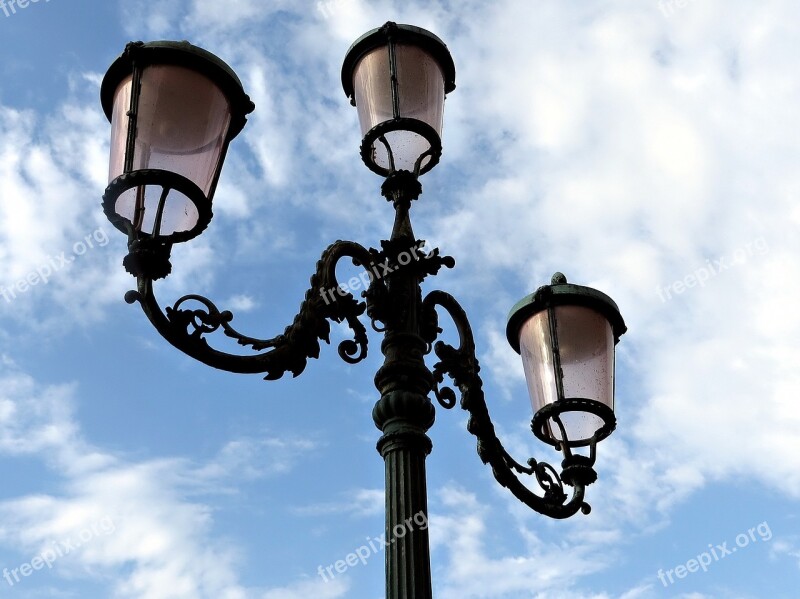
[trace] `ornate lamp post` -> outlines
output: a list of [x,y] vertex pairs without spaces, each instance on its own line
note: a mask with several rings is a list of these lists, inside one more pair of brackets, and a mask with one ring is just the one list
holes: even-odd
[[[444,43],[426,30],[390,22],[358,39],[348,51],[342,71],[344,91],[357,108],[363,135],[361,157],[369,168],[385,178],[381,191],[396,211],[391,237],[372,250],[350,241],[336,241],[324,251],[298,314],[282,334],[267,340],[247,336],[232,328],[233,315],[200,295],[187,295],[163,311],[154,296],[153,281],[169,275],[171,246],[199,235],[210,222],[212,200],[229,142],[240,132],[254,107],[234,72],[220,59],[185,42],[130,43],[109,70],[102,84],[102,104],[112,125],[110,181],[102,203],[109,220],[129,237],[129,252],[123,264],[137,279],[137,290],[126,293],[128,303],[139,302],[155,329],[176,348],[210,366],[237,373],[262,373],[270,381],[290,372],[297,377],[320,352],[320,340],[329,342],[330,320],[348,323],[354,337],[338,345],[339,356],[352,365],[366,358],[368,333],[360,319],[364,314],[374,330],[384,335],[380,348],[386,360],[374,378],[380,397],[373,410],[374,423],[383,432],[376,447],[386,462],[386,536],[395,539],[386,553],[387,599],[427,599],[432,597],[428,531],[416,529],[395,538],[393,531],[427,510],[425,461],[433,446],[426,433],[436,418],[431,393],[444,410],[456,406],[456,392],[444,383],[447,375],[458,389],[481,460],[490,466],[497,481],[533,510],[556,519],[591,510],[584,500],[585,488],[595,480],[596,444],[614,430],[614,347],[626,328],[615,303],[599,291],[568,283],[561,274],[516,305],[508,318],[507,335],[512,347],[521,353],[534,411],[533,434],[563,453],[562,471],[530,458],[524,466],[510,456],[496,435],[485,402],[471,327],[462,308],[452,296],[438,289],[423,296],[420,283],[456,262],[435,249],[426,252],[413,233],[409,212],[422,190],[418,179],[440,161],[443,100],[455,87],[455,66]],[[335,268],[344,257],[367,271],[370,282],[360,301],[336,281]],[[250,355],[229,354],[209,346],[207,336],[219,330],[254,352]],[[437,340],[439,308],[454,321],[460,338],[457,348]],[[541,488],[538,494],[522,483],[520,475],[532,476]],[[439,360],[429,369],[424,360],[432,351]],[[588,446],[588,456],[573,452]]]

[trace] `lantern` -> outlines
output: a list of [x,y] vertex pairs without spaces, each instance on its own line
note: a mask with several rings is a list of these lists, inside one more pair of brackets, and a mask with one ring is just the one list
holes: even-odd
[[400,170],[406,170],[418,175],[427,172],[437,164],[441,155],[441,137],[445,95],[455,89],[455,68],[453,60],[445,44],[433,34],[421,28],[389,22],[382,27],[367,33],[356,41],[347,52],[342,69],[342,83],[346,94],[357,109],[363,137],[360,156],[372,171],[384,176]]
[[617,307],[611,298],[592,288],[570,284],[560,272],[555,274],[551,285],[544,286],[515,305],[508,318],[507,336],[511,345],[521,356],[534,413],[532,428],[535,435],[547,443],[566,450],[594,444],[612,433],[616,425],[614,410],[614,383],[615,347],[626,327]]
[[[254,107],[238,78],[228,65],[212,54],[187,42],[160,41],[147,43],[135,42],[128,44],[124,52],[109,68],[101,86],[101,99],[104,110],[112,125],[109,182],[103,200],[104,212],[115,227],[128,234],[132,245],[150,248],[166,248],[167,257],[171,244],[188,240],[201,233],[212,219],[212,201],[229,143],[241,130]],[[153,271],[147,259],[132,259],[130,254],[125,266],[133,274],[149,274],[141,272],[143,265],[155,279],[169,272],[168,261]]]

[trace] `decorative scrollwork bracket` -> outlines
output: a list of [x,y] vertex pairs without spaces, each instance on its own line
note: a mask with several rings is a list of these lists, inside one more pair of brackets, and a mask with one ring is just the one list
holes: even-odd
[[[452,296],[442,291],[432,291],[422,300],[428,337],[436,337],[442,330],[438,325],[437,307],[444,309],[455,323],[459,338],[459,347],[454,347],[441,341],[435,342],[434,351],[439,360],[434,366],[435,396],[442,407],[450,409],[456,406],[456,393],[451,387],[443,386],[445,374],[451,378],[461,394],[461,407],[470,414],[467,430],[477,438],[477,452],[483,462],[491,466],[494,477],[503,486],[507,488],[521,501],[539,513],[558,519],[568,518],[579,510],[586,514],[590,512],[590,506],[583,501],[587,481],[578,476],[565,477],[548,464],[531,458],[525,467],[516,461],[505,449],[497,436],[486,405],[472,331],[464,311]],[[517,474],[533,475],[543,491],[543,495],[538,495],[521,482]],[[592,468],[587,459],[576,455],[566,466],[573,468]],[[564,483],[573,486],[571,499],[564,489]]]
[[[240,373],[266,373],[266,380],[278,379],[288,372],[296,376],[303,372],[309,358],[318,358],[320,351],[320,340],[330,343],[330,321],[345,322],[353,332],[353,338],[340,343],[338,350],[340,357],[353,365],[367,356],[367,332],[359,318],[366,310],[366,302],[357,300],[344,286],[340,286],[336,278],[336,267],[341,258],[350,258],[357,267],[374,268],[373,255],[359,244],[341,240],[334,243],[323,252],[297,315],[283,333],[270,339],[259,339],[242,334],[231,325],[234,317],[230,311],[222,311],[210,300],[202,296],[193,294],[182,297],[163,311],[155,298],[152,279],[142,273],[137,277],[138,289],[125,295],[129,304],[138,301],[151,322],[161,335],[175,347],[192,357],[215,368]],[[227,336],[259,353],[252,355],[233,354],[216,350],[210,346],[206,336],[220,330]]]

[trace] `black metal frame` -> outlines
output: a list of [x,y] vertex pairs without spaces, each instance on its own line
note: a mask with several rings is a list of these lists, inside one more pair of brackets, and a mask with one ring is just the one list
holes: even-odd
[[[398,341],[410,351],[390,354],[375,380],[380,391],[383,385],[409,384],[412,372],[419,380],[412,387],[433,392],[439,404],[447,410],[456,406],[456,392],[443,384],[446,375],[451,378],[461,394],[461,407],[470,413],[468,431],[477,437],[478,453],[483,462],[490,465],[497,480],[532,509],[555,518],[568,518],[580,509],[588,514],[589,507],[583,500],[585,485],[571,476],[564,480],[551,465],[531,459],[524,467],[509,455],[495,434],[484,397],[473,335],[466,314],[454,298],[443,291],[432,291],[422,299],[420,283],[428,276],[436,275],[442,267],[453,268],[456,262],[438,251],[423,252],[424,241],[414,239],[409,217],[410,204],[422,190],[414,174],[398,170],[386,180],[382,193],[395,204],[396,222],[390,239],[381,242],[382,250],[368,249],[354,242],[336,241],[323,252],[297,316],[281,335],[266,340],[241,334],[232,326],[233,314],[200,295],[186,295],[163,311],[154,296],[153,277],[146,273],[138,274],[138,289],[125,295],[129,303],[139,302],[156,330],[177,349],[212,367],[238,373],[262,373],[270,381],[290,371],[295,377],[305,369],[308,359],[320,357],[320,341],[329,342],[330,322],[346,322],[353,332],[353,338],[340,344],[338,353],[347,363],[356,364],[367,356],[367,332],[359,318],[366,313],[373,330],[384,334],[384,354],[390,340]],[[362,302],[339,285],[335,273],[338,262],[345,257],[374,275]],[[218,331],[259,353],[250,356],[227,353],[211,348],[206,336]],[[454,322],[459,336],[458,348],[436,340],[441,330],[436,309],[444,310]],[[516,474],[534,475],[545,494],[538,496],[517,479]],[[433,350],[439,361],[430,370],[422,359]],[[576,487],[569,502],[561,480]],[[567,447],[562,447],[568,467],[576,467]],[[593,461],[578,464],[589,471]],[[422,403],[431,404],[424,395]],[[402,259],[404,254],[414,259]]]
[[378,28],[372,30],[361,36],[351,45],[346,54],[341,73],[341,79],[344,90],[352,105],[355,106],[353,82],[353,75],[358,62],[373,49],[393,43],[415,45],[430,53],[442,68],[445,80],[445,94],[455,91],[455,65],[451,55],[445,43],[436,35],[424,29],[415,26],[395,23],[391,21]]
[[519,331],[526,320],[535,313],[552,308],[565,305],[581,306],[593,309],[603,315],[611,324],[615,345],[627,329],[616,303],[607,295],[598,290],[589,287],[568,283],[566,278],[562,273],[558,272],[552,276],[551,284],[544,285],[518,302],[510,311],[506,329],[507,338],[511,346],[519,353],[520,349],[519,340]]
[[[427,173],[439,163],[442,153],[442,145],[440,137],[433,127],[422,121],[410,118],[397,117],[378,124],[367,132],[364,137],[360,149],[360,156],[367,167],[377,174],[386,177],[397,171],[395,164],[393,152],[390,145],[385,136],[390,132],[399,131],[407,131],[418,134],[426,139],[430,145],[429,149],[418,157],[414,167],[413,173],[417,176]],[[389,158],[390,168],[386,169],[378,165],[375,160],[375,149],[374,145],[377,140],[385,147]],[[430,159],[422,166],[426,158]]]
[[101,85],[101,103],[109,122],[112,118],[114,95],[119,85],[126,77],[151,65],[170,65],[186,67],[203,74],[219,86],[231,104],[232,119],[228,133],[228,142],[236,137],[246,124],[247,116],[256,108],[246,93],[240,80],[230,66],[215,55],[186,41],[157,41],[149,42],[135,41],[127,44],[123,52],[110,66]]
[[161,198],[155,218],[154,232],[160,230],[159,222],[163,216],[164,202],[169,192],[175,190],[187,197],[198,210],[198,222],[192,229],[185,231],[177,231],[168,235],[147,235],[147,237],[170,243],[182,242],[194,238],[206,229],[212,218],[211,202],[197,185],[187,178],[174,172],[158,169],[141,169],[126,173],[114,179],[105,190],[102,203],[104,212],[111,223],[120,231],[127,234],[139,228],[134,223],[116,212],[116,201],[125,192],[134,188],[144,189],[149,186],[162,188]]

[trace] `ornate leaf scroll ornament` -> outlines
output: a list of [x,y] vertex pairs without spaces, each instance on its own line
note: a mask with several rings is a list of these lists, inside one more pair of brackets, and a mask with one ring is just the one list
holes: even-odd
[[[318,358],[320,351],[320,340],[330,343],[330,320],[340,323],[345,321],[353,333],[353,338],[340,343],[338,349],[340,357],[353,365],[367,356],[367,331],[359,319],[366,309],[366,303],[358,300],[344,287],[339,285],[335,273],[338,262],[343,258],[350,258],[356,266],[371,267],[371,254],[358,243],[340,240],[332,244],[323,252],[297,315],[281,335],[268,339],[255,338],[242,334],[231,325],[234,317],[230,311],[221,311],[211,300],[196,294],[183,296],[163,312],[153,293],[153,281],[145,276],[137,276],[138,290],[126,293],[128,303],[139,302],[151,322],[163,337],[179,350],[208,365],[227,371],[243,373],[266,373],[266,380],[276,380],[288,371],[297,376],[304,370],[309,358]],[[240,355],[219,351],[209,345],[207,336],[220,330],[227,336],[258,353],[254,355]]]

